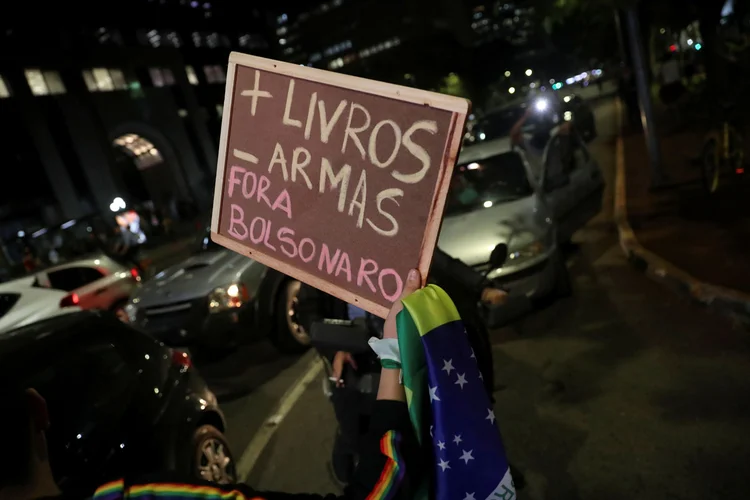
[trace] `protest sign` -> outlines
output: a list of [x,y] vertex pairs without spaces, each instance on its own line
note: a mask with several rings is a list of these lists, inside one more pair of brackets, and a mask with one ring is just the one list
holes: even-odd
[[386,315],[391,303],[399,297],[409,269],[416,267],[427,276],[469,104],[463,99],[236,53],[230,54],[211,228],[214,241],[382,317]]

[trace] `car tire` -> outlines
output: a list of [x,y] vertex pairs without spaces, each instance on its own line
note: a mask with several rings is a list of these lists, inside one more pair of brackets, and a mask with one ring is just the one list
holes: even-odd
[[191,473],[194,477],[220,484],[233,484],[237,482],[236,464],[226,439],[218,429],[211,425],[204,425],[195,430],[193,439]]
[[300,353],[308,349],[310,345],[310,338],[308,333],[300,323],[296,317],[294,308],[297,301],[297,297],[302,284],[298,280],[290,279],[283,282],[277,295],[274,313],[276,323],[274,331],[271,338],[275,346],[281,351],[287,353]]
[[566,265],[564,257],[558,252],[555,258],[555,281],[554,296],[563,298],[571,296],[573,293],[572,283],[569,272]]

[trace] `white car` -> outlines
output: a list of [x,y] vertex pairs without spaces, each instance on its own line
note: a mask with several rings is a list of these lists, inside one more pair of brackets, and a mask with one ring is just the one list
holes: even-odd
[[0,286],[0,334],[7,331],[59,315],[80,311],[80,307],[74,306],[61,307],[61,302],[66,296],[66,292],[23,286],[23,283],[14,282]]
[[[112,310],[120,319],[127,320],[124,308],[130,295],[141,282],[141,278],[137,268],[128,268],[103,255],[64,263],[35,273],[32,287],[42,288],[67,292],[61,302],[61,306],[77,306],[84,309]],[[17,281],[28,280],[28,277]]]

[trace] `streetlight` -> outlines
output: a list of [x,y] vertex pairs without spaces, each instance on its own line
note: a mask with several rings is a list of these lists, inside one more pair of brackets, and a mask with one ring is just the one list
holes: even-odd
[[507,70],[506,70],[504,74],[506,78],[511,76],[511,72]]
[[533,72],[531,69],[527,69],[525,72],[526,76],[532,76]]
[[510,87],[508,90],[508,91],[510,94],[514,94],[516,90],[514,87]]

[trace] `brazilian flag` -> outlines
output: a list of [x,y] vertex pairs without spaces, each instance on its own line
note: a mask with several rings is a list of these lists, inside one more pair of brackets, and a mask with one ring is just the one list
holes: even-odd
[[516,495],[499,429],[491,402],[482,382],[482,376],[464,326],[456,308],[449,296],[438,286],[430,285],[402,299],[404,308],[397,316],[398,342],[401,356],[403,380],[411,421],[425,456],[429,456],[434,464],[430,477],[425,479],[417,499],[460,500],[514,500]]

